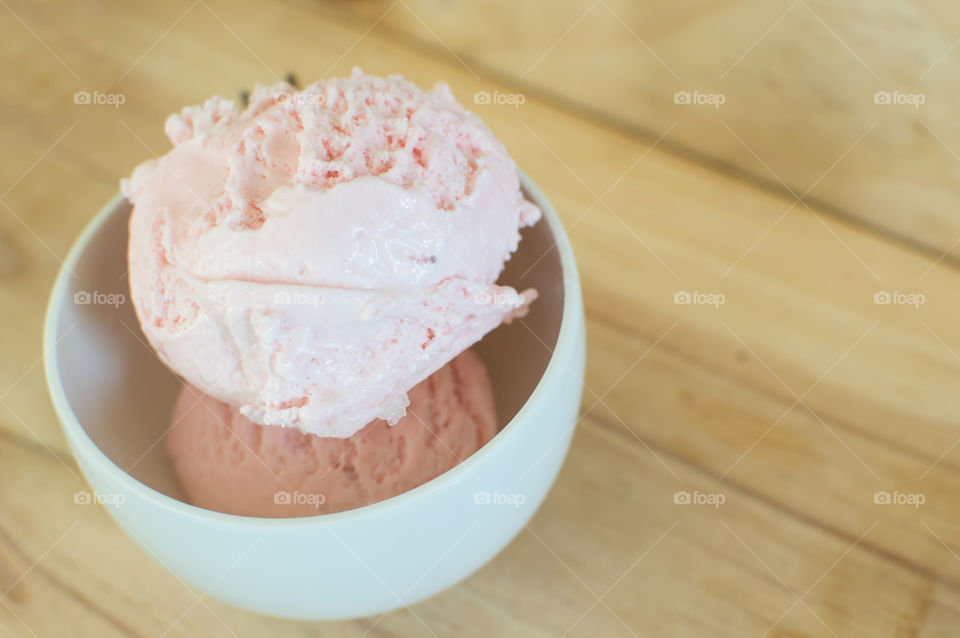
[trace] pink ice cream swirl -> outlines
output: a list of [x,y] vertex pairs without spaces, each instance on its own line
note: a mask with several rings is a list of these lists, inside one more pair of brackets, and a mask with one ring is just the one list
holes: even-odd
[[175,147],[164,156],[141,165],[121,187],[135,206],[130,221],[129,265],[132,299],[147,339],[166,364],[200,390],[240,408],[242,414],[256,423],[294,427],[323,436],[348,437],[378,417],[394,424],[405,412],[408,391],[500,324],[524,312],[536,293],[494,284],[519,241],[519,229],[537,222],[541,212],[521,194],[515,165],[500,142],[478,118],[461,107],[443,83],[426,93],[399,77],[377,78],[355,70],[351,78],[318,82],[299,92],[286,84],[256,89],[246,110],[218,97],[168,118],[166,130]]

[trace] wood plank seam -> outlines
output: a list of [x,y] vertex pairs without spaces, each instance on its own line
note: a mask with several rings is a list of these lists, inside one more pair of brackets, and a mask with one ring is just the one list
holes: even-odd
[[[59,589],[79,602],[84,606],[119,629],[123,630],[126,635],[139,636],[118,619],[113,618],[107,611],[96,605],[89,599],[70,587],[42,564],[42,559],[31,557],[15,540],[12,534],[0,522],[0,541],[15,554],[26,564],[30,565],[28,574],[24,573],[17,576],[21,579],[11,588],[14,592],[28,585],[30,574],[37,574]],[[23,596],[16,595],[11,598],[15,602]],[[6,598],[4,594],[0,599]]]
[[[661,137],[660,133],[640,127],[614,115],[564,97],[560,94],[529,85],[484,64],[460,51],[453,51],[441,42],[439,46],[381,21],[375,28],[390,36],[389,41],[410,51],[427,55],[458,68],[470,61],[469,70],[480,78],[532,97],[576,118],[602,128],[617,132],[648,145],[655,143],[668,154],[725,176],[754,189],[777,196],[790,203],[795,197],[788,186],[716,156],[706,154],[693,147]],[[937,247],[873,222],[819,198],[805,195],[800,200],[810,207],[850,226],[864,230],[871,236],[905,249],[912,253],[940,261],[951,269],[960,271],[960,259]],[[333,17],[339,26],[361,32],[369,27],[362,19],[337,8],[319,7],[327,18]],[[287,2],[288,6],[298,9],[306,15],[314,15],[295,2]],[[378,37],[372,30],[368,37]]]
[[[933,467],[945,467],[960,472],[960,464],[947,458],[933,458],[922,451],[909,446],[909,441],[895,441],[878,435],[872,431],[822,409],[814,410],[807,405],[807,410],[812,410],[825,421],[843,431],[852,433],[896,452],[906,454]],[[723,375],[736,381],[740,386],[753,392],[760,398],[769,399],[778,406],[786,408],[794,403],[795,397],[779,391],[774,388],[766,387],[748,377]],[[658,343],[658,349],[676,360],[719,377],[722,371],[708,360],[695,358],[665,340]],[[645,339],[648,343],[655,339],[655,335],[631,331],[613,317],[600,312],[587,310],[588,323],[594,322],[626,337]]]
[[25,451],[33,454],[52,458],[56,460],[60,460],[63,464],[74,468],[79,472],[79,468],[72,454],[67,451],[53,448],[45,448],[35,440],[29,438],[9,424],[3,423],[0,427],[0,438]]
[[[679,455],[674,451],[644,438],[645,443],[657,453],[718,484],[729,485],[737,492],[745,497],[765,506],[772,511],[777,512],[839,540],[849,543],[856,541],[855,536],[796,510],[753,489],[747,484],[720,475],[701,465],[695,460]],[[947,578],[942,572],[936,572],[870,543],[865,538],[858,543],[857,547],[867,549],[872,555],[921,577],[939,582],[952,590],[960,592],[960,579]],[[584,415],[583,420],[584,424],[590,424],[621,438],[630,445],[640,445],[633,434],[629,432],[621,424],[598,415]],[[960,608],[953,610],[960,614]]]

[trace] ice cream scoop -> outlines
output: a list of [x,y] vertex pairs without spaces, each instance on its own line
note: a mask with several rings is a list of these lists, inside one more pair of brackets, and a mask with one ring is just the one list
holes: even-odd
[[184,384],[175,405],[166,443],[176,473],[189,501],[198,506],[231,514],[266,517],[292,517],[337,512],[380,501],[412,489],[455,466],[490,440],[496,432],[496,413],[490,382],[483,362],[469,349],[412,389],[407,414],[391,427],[383,420],[374,421],[347,439],[322,437],[290,428],[262,426],[249,421],[235,408]]
[[322,436],[349,437],[377,417],[396,423],[408,404],[407,392],[501,323],[523,312],[536,293],[494,284],[506,261],[518,246],[520,228],[536,222],[541,212],[521,195],[515,165],[502,145],[479,119],[458,105],[444,84],[426,93],[398,76],[383,79],[356,72],[349,78],[318,82],[299,92],[285,84],[255,90],[245,110],[219,97],[170,117],[165,128],[175,147],[164,156],[141,165],[122,188],[135,207],[130,220],[129,258],[131,298],[147,339],[167,365],[203,392],[239,408],[241,414],[260,424],[290,426]]

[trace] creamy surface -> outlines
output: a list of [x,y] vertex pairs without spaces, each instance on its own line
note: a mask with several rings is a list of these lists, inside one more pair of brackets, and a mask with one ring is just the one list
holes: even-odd
[[140,166],[122,188],[135,205],[130,224],[129,257],[131,296],[147,338],[166,364],[200,390],[239,408],[242,414],[258,424],[288,426],[325,436],[348,437],[377,417],[395,423],[405,412],[408,391],[498,325],[523,312],[536,293],[495,285],[505,262],[518,245],[519,229],[538,220],[541,212],[521,196],[514,162],[482,122],[457,104],[444,84],[426,93],[399,77],[377,78],[355,71],[352,78],[320,82],[298,93],[287,85],[257,89],[245,111],[218,97],[169,118],[166,131],[176,146],[166,155]]
[[407,414],[393,427],[378,419],[347,439],[322,437],[289,429],[263,427],[248,420],[235,408],[185,384],[175,405],[166,444],[175,471],[191,504],[230,514],[270,517],[294,517],[339,512],[384,500],[412,489],[451,469],[487,443],[496,434],[496,411],[488,374],[480,358],[469,349],[412,389]]

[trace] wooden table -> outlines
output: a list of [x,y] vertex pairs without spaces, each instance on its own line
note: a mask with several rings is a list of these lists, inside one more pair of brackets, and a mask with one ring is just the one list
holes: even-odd
[[[642,27],[620,18],[620,3],[564,4],[562,24],[544,4],[543,46],[506,55],[483,44],[522,40],[508,2],[478,6],[410,0],[391,3],[225,0],[60,5],[1,0],[0,37],[7,77],[0,90],[0,306],[4,320],[0,348],[0,635],[23,636],[781,636],[927,637],[960,635],[960,427],[959,271],[948,253],[957,238],[926,226],[912,235],[908,209],[895,225],[866,206],[850,214],[803,195],[810,183],[831,183],[827,196],[845,192],[832,177],[870,121],[848,127],[817,170],[797,169],[775,189],[722,161],[722,149],[708,157],[670,139],[686,117],[646,131],[623,118],[640,94],[616,87],[637,68],[605,43],[641,40]],[[567,226],[580,266],[587,305],[589,356],[581,423],[558,483],[530,525],[498,558],[462,584],[412,608],[376,618],[329,624],[291,622],[249,614],[193,592],[141,551],[99,507],[74,505],[72,495],[86,486],[63,439],[47,395],[40,359],[41,320],[52,279],[72,240],[137,163],[169,148],[161,129],[165,115],[216,93],[233,96],[239,87],[274,82],[290,69],[306,80],[346,74],[354,64],[376,74],[399,72],[425,87],[440,79],[485,120],[552,200]],[[558,73],[547,88],[525,69],[550,59],[600,56],[609,91],[594,102]],[[721,134],[753,148],[732,123],[749,121],[741,115],[696,126],[708,150]],[[888,158],[882,187],[896,201],[903,158]],[[120,106],[73,103],[76,91],[124,96]],[[524,96],[521,106],[473,103],[477,91]],[[776,10],[734,47],[740,53],[778,16]],[[956,225],[956,200],[944,189],[938,210]],[[769,136],[762,147],[779,148],[779,167],[791,151]],[[783,127],[784,139],[801,145],[805,136]],[[796,154],[806,162],[819,147],[811,142]],[[678,18],[662,29],[683,28]]]

